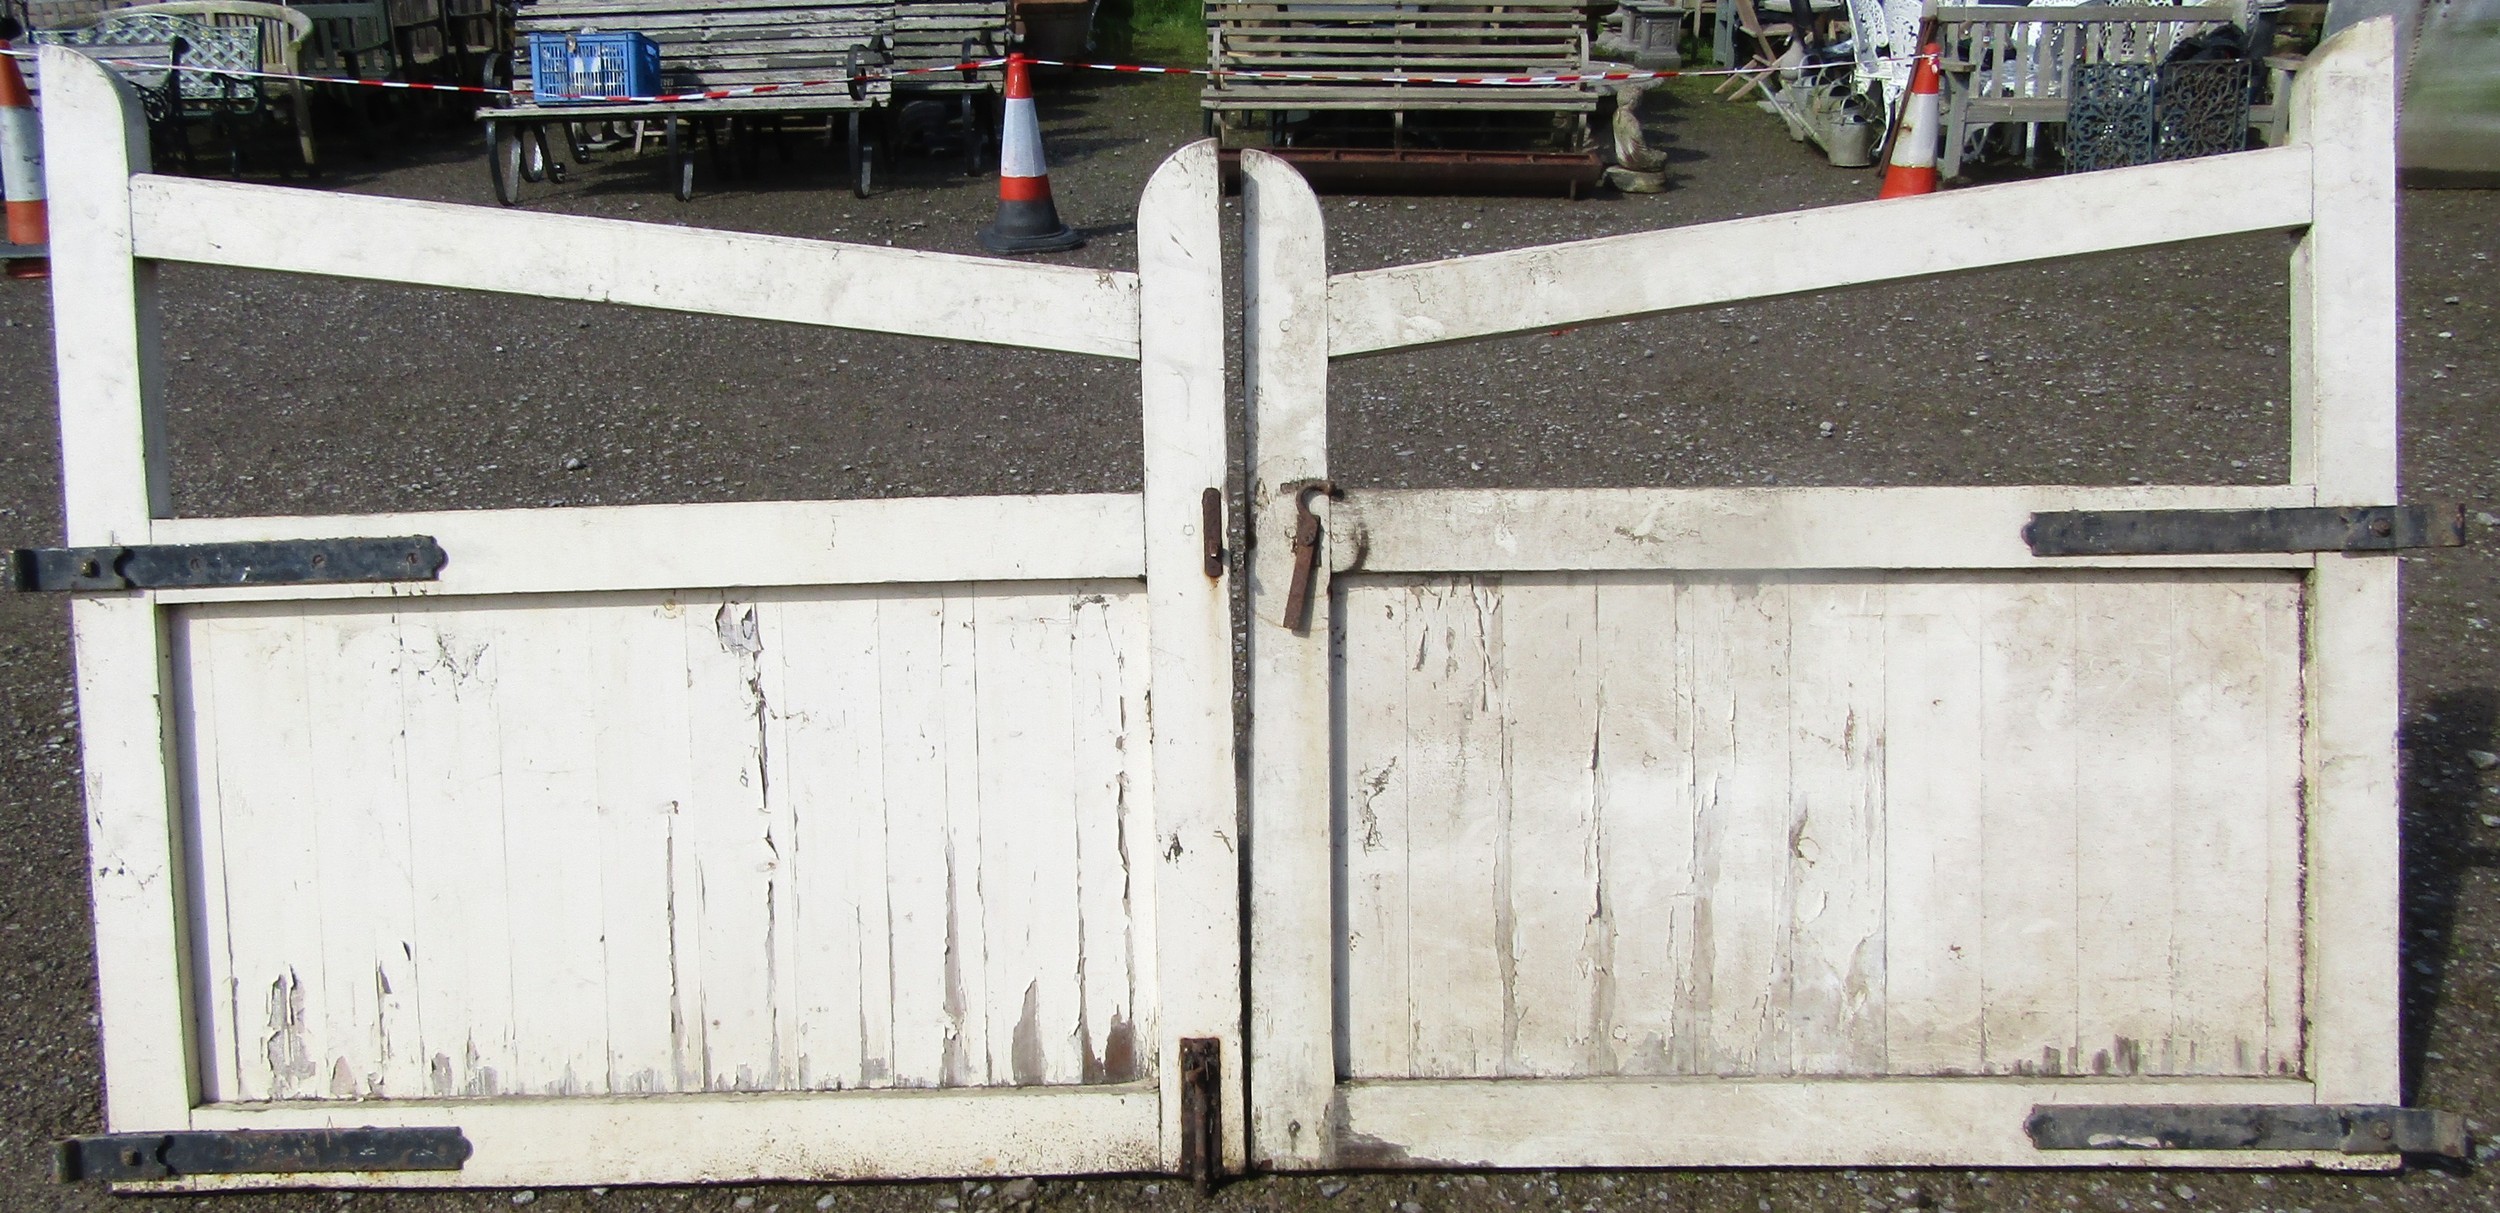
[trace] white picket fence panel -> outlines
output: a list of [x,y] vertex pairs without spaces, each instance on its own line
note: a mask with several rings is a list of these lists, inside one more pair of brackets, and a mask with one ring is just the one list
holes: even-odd
[[[2339,39],[2300,75],[2294,142],[2279,149],[1329,275],[1317,201],[1285,161],[1245,151],[1251,524],[1251,1162],[1280,1169],[1390,1166],[2083,1165],[2387,1167],[2385,1155],[2035,1149],[2023,1127],[2035,1104],[2384,1104],[2397,1101],[2395,562],[2381,555],[2034,558],[2021,536],[2033,511],[2387,504],[2396,492],[2393,85],[2386,24]],[[1326,491],[1330,359],[2246,232],[2291,234],[2292,474],[2285,485],[2241,486]],[[1306,620],[1287,616],[1299,512],[1308,505],[1323,550]]]
[[[1225,377],[1214,147],[1187,147],[1158,170],[1140,203],[1138,272],[1074,269],[804,240],[152,176],[135,96],[87,59],[45,50],[67,535],[73,547],[430,534],[450,555],[437,582],[81,594],[72,615],[92,843],[108,1127],[112,1132],[452,1126],[475,1147],[461,1171],[189,1178],[169,1186],[535,1185],[1174,1170],[1182,1159],[1179,1041],[1220,1039],[1228,1124],[1243,1117],[1235,761],[1227,585],[1202,567],[1200,494],[1226,483]],[[328,275],[1071,351],[1139,363],[1145,452],[1142,493],[502,510],[308,518],[170,518],[153,268],[164,261]]]

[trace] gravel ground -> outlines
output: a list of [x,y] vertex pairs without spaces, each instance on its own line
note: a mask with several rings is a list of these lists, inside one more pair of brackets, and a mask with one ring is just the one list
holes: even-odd
[[[822,497],[1131,490],[1139,483],[1135,379],[1113,362],[449,292],[172,267],[162,271],[177,511],[191,515]],[[1340,479],[1364,486],[2260,482],[2286,474],[2283,243],[2252,238],[1369,359],[1340,367],[1332,404]],[[99,1128],[94,988],[62,603],[6,596],[0,610],[0,1209],[425,1210],[912,1210],[1197,1206],[1182,1185],[1151,1179],[506,1193],[273,1195],[128,1200],[46,1184],[46,1142]],[[2487,528],[2468,549],[2404,559],[2406,1053],[2412,1097],[2500,1132],[2500,878],[2500,772],[2476,769],[2467,751],[2500,749],[2499,581]],[[1231,1185],[1213,1204],[1243,1210],[1632,1209],[2487,1210],[2500,1205],[2489,1171],[2420,1169],[2398,1176],[1854,1171],[1405,1175],[1262,1179]],[[1652,98],[1647,116],[1674,153],[1674,187],[1662,195],[1595,199],[1327,198],[1332,269],[1346,269],[1864,199],[1875,179],[1827,167],[1760,113],[1682,87]],[[2405,196],[2405,496],[2499,510],[2500,432],[2488,386],[2500,371],[2500,207],[2492,194],[2416,192]],[[530,208],[970,252],[995,195],[938,159],[902,158],[878,198],[853,200],[825,148],[808,144],[682,206],[666,197],[656,163],[602,163],[530,195]],[[1198,129],[1188,80],[1058,80],[1043,105],[1061,210],[1093,240],[1065,264],[1133,266],[1132,206],[1152,165]],[[57,543],[59,497],[47,298],[40,285],[8,282],[0,294],[0,541]],[[484,203],[483,164],[467,141],[343,162],[325,188]]]

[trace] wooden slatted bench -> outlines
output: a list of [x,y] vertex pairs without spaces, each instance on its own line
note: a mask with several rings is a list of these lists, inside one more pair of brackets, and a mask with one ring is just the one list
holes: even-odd
[[900,98],[953,97],[958,105],[957,121],[962,124],[968,165],[974,172],[981,168],[985,112],[993,107],[991,99],[1003,92],[1003,67],[966,72],[915,71],[1002,56],[1008,49],[1010,26],[1007,0],[895,0],[891,58],[894,89]]
[[2103,63],[2158,64],[2183,38],[2243,21],[2242,9],[2229,6],[2093,5],[2057,8],[1993,5],[1936,8],[1937,42],[1943,47],[1944,133],[1938,168],[1947,179],[1958,174],[1970,130],[1999,122],[2046,124],[2065,122],[2079,65]]
[[1586,69],[1589,53],[1583,0],[1516,0],[1495,4],[1457,0],[1328,0],[1318,4],[1273,0],[1207,0],[1211,65],[1217,73],[1201,96],[1207,111],[1347,110],[1392,112],[1478,110],[1589,113],[1596,107],[1597,95],[1578,84],[1487,86],[1265,79],[1225,73],[1255,71],[1365,74],[1534,75],[1577,73]]

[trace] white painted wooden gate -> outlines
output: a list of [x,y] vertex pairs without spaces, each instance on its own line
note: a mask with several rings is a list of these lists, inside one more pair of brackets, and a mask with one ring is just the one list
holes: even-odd
[[[2395,563],[2382,555],[2033,557],[2023,531],[2034,511],[2375,505],[2395,493],[2393,95],[2385,23],[2346,36],[2301,75],[2292,145],[2244,154],[1328,276],[1315,200],[1283,161],[1245,152],[1252,442],[1252,1163],[1269,1167],[1902,1164],[2387,1165],[2387,1156],[2036,1150],[2023,1126],[2036,1104],[2340,1104],[2396,1101]],[[2262,230],[2291,233],[2292,482],[2263,486],[1326,491],[1328,360],[1818,290]],[[1320,558],[1306,621],[1288,600],[1302,509],[1318,521]]]
[[[97,920],[109,1128],[116,1133],[450,1125],[475,1147],[461,1171],[191,1179],[192,1186],[307,1182],[501,1185],[1174,1169],[1181,1157],[1179,1041],[1222,1041],[1226,1123],[1240,1126],[1240,959],[1230,630],[1223,582],[1202,567],[1200,495],[1226,476],[1216,172],[1212,144],[1177,153],[1146,189],[1135,274],[147,175],[137,102],[87,59],[45,51],[68,536],[73,548],[427,534],[449,554],[438,582],[240,587],[81,595],[73,611]],[[1142,494],[477,511],[371,517],[170,518],[155,339],[154,263],[172,261],[477,289],[1033,347],[1139,361],[1144,383]]]

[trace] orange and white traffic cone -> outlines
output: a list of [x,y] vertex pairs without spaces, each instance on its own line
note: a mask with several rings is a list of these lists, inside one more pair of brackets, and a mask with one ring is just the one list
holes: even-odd
[[1021,53],[1010,53],[1006,62],[1005,103],[1000,160],[1000,202],[994,222],[978,231],[981,246],[995,253],[1061,252],[1082,245],[1083,237],[1062,222],[1053,203],[1037,114],[1031,88],[1029,60]]
[[1895,134],[1879,199],[1933,193],[1939,188],[1937,157],[1941,124],[1940,97],[1939,45],[1930,43],[1923,47],[1915,65],[1899,128]]
[[[48,215],[44,185],[41,133],[31,95],[13,57],[0,53],[0,178],[4,178],[7,234],[10,244],[26,247],[39,247],[48,244]],[[8,260],[6,274],[13,279],[49,278],[48,257],[21,257]],[[0,39],[0,51],[9,50],[9,42]]]

